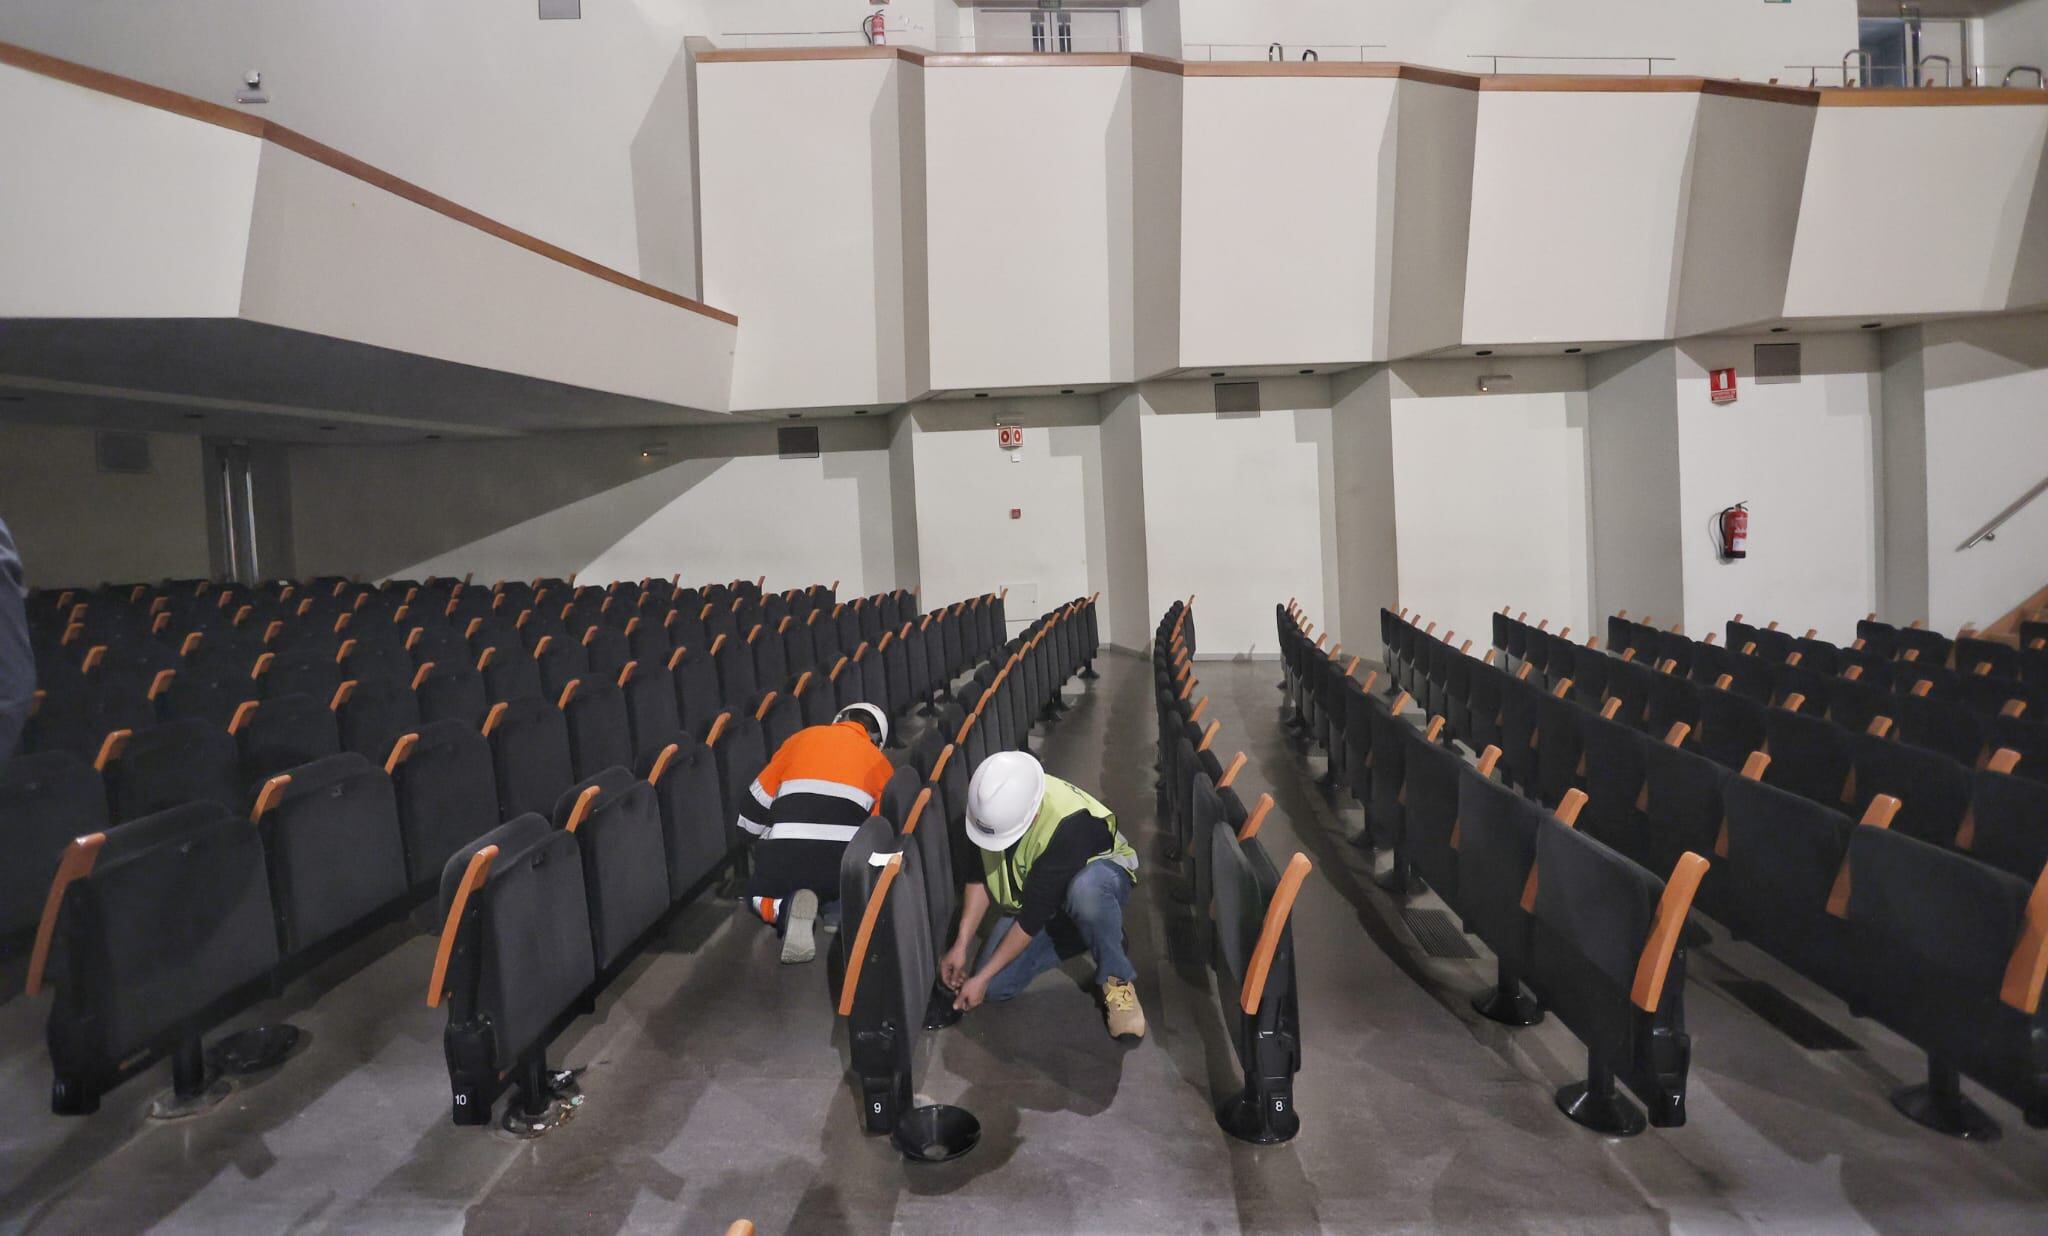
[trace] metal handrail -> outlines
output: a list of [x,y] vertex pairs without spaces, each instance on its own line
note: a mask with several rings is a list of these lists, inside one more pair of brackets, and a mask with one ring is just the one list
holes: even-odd
[[1997,531],[2014,516],[2048,490],[2048,478],[2044,478],[1960,545],[1957,552],[1969,549],[1982,542],[1995,541]]
[[1926,79],[1925,72],[1927,64],[1931,61],[1939,60],[1943,66],[1942,88],[1949,87],[1953,65],[1949,56],[1938,53],[1930,53],[1919,58],[1915,65],[1916,84],[1933,85]]
[[2036,89],[2041,89],[2048,85],[2048,76],[2044,76],[2042,67],[2031,65],[2015,65],[2006,72],[2001,83],[2001,87],[2011,87],[2014,74],[2025,72],[2032,72],[2036,78]]
[[[1849,84],[1849,66],[1852,59],[1858,63],[1857,83],[1860,86],[1868,86],[1871,72],[1874,68],[1874,56],[1866,50],[1858,48],[1845,52],[1842,62],[1843,81],[1846,88]],[[1809,84],[1817,84],[1817,80]]]
[[1471,53],[1466,58],[1487,59],[1491,62],[1490,72],[1496,75],[1500,73],[1499,64],[1501,60],[1520,61],[1570,62],[1622,62],[1627,63],[1644,62],[1646,75],[1654,75],[1656,62],[1672,63],[1677,57],[1636,55],[1630,56],[1600,55],[1566,56],[1550,55],[1525,55],[1506,53]]

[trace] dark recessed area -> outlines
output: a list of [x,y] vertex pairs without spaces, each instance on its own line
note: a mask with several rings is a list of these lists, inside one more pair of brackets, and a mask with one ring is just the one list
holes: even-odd
[[988,392],[978,392],[973,396],[978,399],[984,399],[989,397]]
[[425,435],[425,440],[430,441],[437,441],[442,440],[443,435],[436,433],[432,433]]
[[1209,376],[1213,378],[1218,378],[1226,376],[1225,371],[1211,371]]
[[1770,327],[1771,333],[1786,333],[1789,328],[1784,326]]
[[863,416],[868,414],[868,409],[856,409],[852,414],[856,416]]
[[1073,395],[1075,392],[1075,388],[1062,388],[1059,394],[1066,395]]
[[183,414],[183,419],[190,420],[201,420],[205,418],[205,413],[193,412],[187,412]]
[[801,413],[792,412],[787,414],[786,413],[787,419],[796,420],[801,419]]
[[1578,354],[1582,352],[1584,348],[1578,347],[1565,348],[1565,354]]
[[1304,368],[1298,371],[1300,375],[1313,375],[1316,371],[1312,368]]
[[339,427],[332,425],[324,425],[319,427],[322,432],[336,432]]
[[1869,322],[1861,324],[1861,329],[1869,330],[1878,328],[1882,326],[1882,322]]
[[1481,357],[1485,357],[1493,355],[1493,349],[1483,349],[1475,352],[1475,355]]

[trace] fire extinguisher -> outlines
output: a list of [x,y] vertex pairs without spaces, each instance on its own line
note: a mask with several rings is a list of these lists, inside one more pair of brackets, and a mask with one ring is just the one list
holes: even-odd
[[863,27],[869,45],[886,45],[885,11],[877,10],[864,20]]
[[1716,522],[1720,540],[1720,555],[1724,561],[1745,559],[1749,517],[1745,501],[1724,509],[1719,514]]

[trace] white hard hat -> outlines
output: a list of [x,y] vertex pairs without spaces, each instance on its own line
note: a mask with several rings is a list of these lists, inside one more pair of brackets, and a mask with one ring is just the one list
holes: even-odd
[[986,757],[973,775],[969,788],[966,812],[967,834],[977,847],[991,851],[1003,851],[1016,842],[1033,823],[1044,797],[1047,782],[1042,766],[1033,756],[1023,752],[997,752]]
[[882,709],[870,703],[859,702],[847,706],[839,711],[834,718],[834,723],[850,721],[864,726],[878,748],[887,746],[889,734],[889,723],[886,715]]

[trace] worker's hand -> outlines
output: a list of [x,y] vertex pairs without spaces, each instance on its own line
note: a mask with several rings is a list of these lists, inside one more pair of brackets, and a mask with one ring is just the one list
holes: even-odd
[[980,1005],[986,999],[987,979],[979,975],[966,979],[960,988],[953,1007],[960,1011],[970,1011]]
[[968,963],[965,943],[956,943],[942,958],[940,969],[941,980],[948,989],[958,993],[968,976]]

